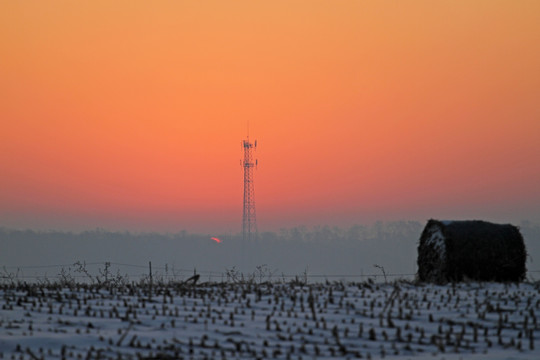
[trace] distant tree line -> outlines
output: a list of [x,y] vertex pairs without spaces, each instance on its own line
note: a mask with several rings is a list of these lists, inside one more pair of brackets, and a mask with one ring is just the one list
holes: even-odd
[[[29,266],[71,264],[82,261],[124,263],[146,265],[150,260],[157,266],[188,270],[194,269],[221,272],[234,268],[239,271],[252,272],[259,266],[265,265],[275,274],[296,274],[303,273],[327,275],[341,274],[348,275],[374,273],[373,264],[383,266],[388,274],[415,274],[416,268],[417,246],[424,224],[413,221],[378,222],[368,225],[355,225],[347,228],[331,226],[318,226],[310,228],[299,226],[272,232],[263,230],[254,241],[244,242],[240,233],[234,234],[197,234],[184,231],[176,233],[143,233],[117,232],[100,229],[80,232],[19,230],[0,228],[0,267]],[[524,237],[531,264],[527,266],[529,270],[540,269],[540,225],[525,221],[518,225]],[[215,235],[223,241],[219,244],[210,239]],[[46,271],[50,274],[56,270],[32,270],[32,273]]]

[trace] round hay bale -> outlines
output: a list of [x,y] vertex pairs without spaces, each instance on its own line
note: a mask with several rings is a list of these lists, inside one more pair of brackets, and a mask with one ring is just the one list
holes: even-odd
[[418,279],[422,281],[441,283],[467,280],[504,282],[509,281],[515,282],[522,281],[525,277],[526,250],[523,238],[517,227],[509,224],[496,224],[478,220],[468,221],[440,221],[431,219],[427,224],[421,235],[418,251]]

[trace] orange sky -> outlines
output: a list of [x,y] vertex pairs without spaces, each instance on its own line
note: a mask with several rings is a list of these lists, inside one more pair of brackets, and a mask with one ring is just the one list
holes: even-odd
[[259,167],[255,174],[255,193],[259,230],[271,230],[293,225],[348,225],[378,220],[426,220],[430,218],[477,218],[497,221],[540,220],[540,2],[534,1],[132,1],[3,1],[0,9],[0,226],[47,229],[117,229],[171,231],[240,231],[242,206],[241,140],[245,138],[249,119],[251,138],[258,138]]

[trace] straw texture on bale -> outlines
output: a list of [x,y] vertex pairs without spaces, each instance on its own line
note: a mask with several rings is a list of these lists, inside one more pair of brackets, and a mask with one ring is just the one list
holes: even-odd
[[523,238],[517,227],[509,224],[496,224],[478,220],[468,221],[440,221],[431,219],[427,224],[422,233],[418,249],[418,277],[420,281],[440,283],[468,280],[505,282],[506,281],[516,282],[521,281],[525,278],[526,269],[525,264],[527,255]]

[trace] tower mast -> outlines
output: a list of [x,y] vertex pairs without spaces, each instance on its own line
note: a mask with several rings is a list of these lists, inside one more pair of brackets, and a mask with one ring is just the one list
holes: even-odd
[[249,131],[248,133],[247,139],[242,141],[244,156],[242,163],[244,171],[244,182],[243,205],[243,223],[242,227],[243,239],[245,241],[249,241],[255,238],[257,232],[254,190],[253,171],[257,166],[258,161],[253,159],[253,152],[257,146],[257,141],[252,143],[249,139]]

